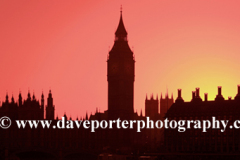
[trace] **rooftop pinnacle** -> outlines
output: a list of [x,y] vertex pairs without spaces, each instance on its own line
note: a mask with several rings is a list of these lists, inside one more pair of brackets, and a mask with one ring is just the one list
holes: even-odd
[[120,15],[120,19],[118,27],[115,33],[115,36],[119,38],[123,38],[127,36],[127,32],[124,26],[122,16],[122,11],[120,12],[121,14]]

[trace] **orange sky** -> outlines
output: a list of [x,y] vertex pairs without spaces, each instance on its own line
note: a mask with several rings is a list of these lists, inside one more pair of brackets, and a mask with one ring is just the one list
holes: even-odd
[[120,5],[123,5],[123,20],[128,33],[129,45],[134,52],[136,61],[135,66],[135,110],[144,109],[145,95],[165,93],[167,89],[176,98],[177,88],[182,88],[183,99],[188,102],[191,98],[191,93],[196,87],[200,87],[200,96],[207,92],[210,99],[214,99],[217,92],[217,86],[223,86],[222,92],[225,98],[236,95],[237,87],[240,82],[240,18],[239,1],[214,0],[187,0],[183,1],[175,0],[135,1],[104,1],[90,1],[34,0],[11,0],[13,1],[3,0],[0,4],[0,71],[1,75],[0,82],[0,101],[5,100],[6,91],[16,99],[20,89],[25,99],[29,88],[39,100],[43,89],[46,98],[49,88],[52,90],[57,115],[61,116],[65,112],[73,117],[85,115],[86,111],[90,113],[95,111],[97,106],[102,111],[107,110],[107,55],[114,42],[114,33],[118,25],[120,14]]

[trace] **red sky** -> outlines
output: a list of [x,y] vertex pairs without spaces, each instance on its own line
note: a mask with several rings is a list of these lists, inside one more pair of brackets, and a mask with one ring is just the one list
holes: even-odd
[[176,98],[178,88],[182,88],[183,99],[188,102],[191,98],[191,93],[196,87],[200,87],[200,95],[203,99],[203,93],[208,93],[210,100],[215,98],[217,91],[217,86],[223,86],[222,92],[224,97],[235,96],[237,91],[237,86],[240,82],[240,18],[239,1],[213,0],[187,0],[183,1],[175,0],[137,1],[95,1],[91,0],[87,1],[37,0],[11,0],[13,1],[3,0],[0,3],[0,71],[1,75],[0,82],[0,101],[5,100],[6,91],[17,99],[20,89],[24,98],[27,98],[28,88],[39,100],[43,89],[46,99],[49,88],[51,88],[56,109],[56,114],[60,116],[65,112],[73,117],[85,115],[86,111],[93,114],[98,106],[102,112],[107,109],[107,55],[114,42],[114,33],[118,25],[120,14],[120,6],[123,5],[123,20],[128,33],[129,45],[135,53],[135,90],[134,108],[138,110],[143,109],[146,95],[165,93],[167,89]]

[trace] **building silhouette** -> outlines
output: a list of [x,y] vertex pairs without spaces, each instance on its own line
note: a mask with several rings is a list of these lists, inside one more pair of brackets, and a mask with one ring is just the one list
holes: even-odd
[[121,117],[124,119],[132,119],[134,112],[133,108],[134,90],[135,63],[134,56],[128,44],[127,36],[127,32],[124,26],[122,16],[122,10],[121,12],[120,19],[118,27],[115,33],[115,39],[114,44],[111,50],[110,50],[107,62],[107,70],[108,92],[108,115],[109,119],[115,119]]
[[[99,129],[94,133],[89,130],[81,128],[67,129],[56,129],[52,128],[48,129],[36,128],[38,129],[32,129],[28,126],[24,129],[18,129],[15,123],[7,130],[0,129],[0,159],[16,159],[20,157],[22,159],[27,159],[28,156],[41,159],[52,158],[62,159],[65,158],[80,159],[76,156],[79,155],[88,157],[95,156],[102,152],[108,152],[122,154],[129,154],[138,151],[151,150],[159,143],[156,141],[157,133],[156,131],[149,133],[144,130],[140,133],[137,133],[136,130],[112,129]],[[100,120],[115,120],[119,118],[122,120],[144,120],[142,113],[139,116],[134,110],[134,88],[135,64],[134,55],[128,44],[127,36],[127,32],[124,25],[121,11],[118,27],[115,33],[115,37],[114,44],[108,55],[107,64],[108,98],[108,110],[101,113],[97,108],[95,113],[88,115],[87,112],[85,117],[77,120]],[[55,106],[53,102],[53,96],[50,90],[47,99],[47,103],[45,106],[45,99],[43,94],[42,94],[39,102],[33,93],[32,97],[29,91],[26,100],[23,100],[21,93],[19,93],[18,102],[12,97],[11,102],[9,102],[9,98],[6,94],[6,99],[0,107],[0,116],[8,116],[12,121],[17,120],[44,120],[42,119],[52,120],[52,124],[55,125],[60,118],[55,116]],[[64,113],[64,120],[73,120]],[[151,108],[146,106],[147,113],[152,113]]]
[[176,129],[165,129],[164,136],[164,141],[167,152],[176,153],[212,153],[205,157],[210,158],[215,158],[230,159],[239,157],[240,146],[239,129],[230,128],[234,121],[239,119],[240,107],[240,86],[238,86],[238,90],[237,94],[233,100],[230,96],[228,99],[224,99],[221,92],[221,87],[218,87],[218,93],[214,101],[209,101],[206,93],[203,100],[199,95],[200,89],[196,87],[196,91],[192,91],[192,100],[189,102],[185,102],[182,97],[180,88],[178,91],[178,96],[175,102],[168,111],[165,116],[170,120],[207,120],[212,121],[212,117],[214,117],[218,120],[229,120],[228,128],[223,132],[219,129],[210,129],[206,132],[202,132],[202,129],[193,129],[193,124],[191,129],[188,129],[184,132],[180,132]]
[[[108,155],[117,154],[128,155],[133,159],[144,153],[163,159],[212,159],[218,156],[218,158],[236,158],[240,157],[240,145],[239,130],[228,129],[223,133],[218,130],[210,130],[206,133],[196,130],[191,129],[184,132],[180,132],[176,129],[143,129],[140,133],[133,129],[97,129],[95,133],[83,128],[57,129],[53,128],[47,129],[40,128],[32,129],[28,126],[24,129],[22,128],[18,129],[15,122],[9,129],[0,129],[0,159],[52,159],[96,159],[98,154]],[[231,124],[235,120],[240,118],[240,87],[238,87],[238,92],[235,98],[225,100],[221,93],[221,87],[218,88],[218,93],[214,101],[208,101],[206,93],[203,101],[200,96],[198,87],[192,94],[192,100],[186,103],[181,96],[181,89],[178,90],[178,96],[174,102],[173,96],[169,97],[168,93],[163,97],[154,96],[146,97],[145,102],[145,117],[141,112],[139,116],[134,110],[134,91],[135,69],[135,62],[134,55],[128,44],[127,36],[127,32],[124,25],[121,11],[118,27],[115,33],[115,37],[114,44],[108,55],[107,64],[108,98],[108,109],[101,113],[97,108],[95,113],[90,115],[86,114],[85,118],[76,119],[76,121],[93,120],[115,120],[119,118],[122,120],[146,120],[146,116],[155,121],[167,119],[172,120],[207,120],[214,116],[218,119],[229,119]],[[40,101],[33,95],[29,91],[27,97],[24,101],[20,92],[16,102],[13,96],[10,101],[8,94],[0,106],[0,117],[6,116],[13,120],[51,120],[54,126],[60,119],[69,120],[74,120],[65,114],[60,118],[55,116],[55,106],[53,102],[53,96],[50,89],[45,105],[45,99],[42,93]],[[224,155],[219,154],[224,152]]]
[[147,95],[145,101],[145,116],[150,117],[159,118],[160,114],[159,113],[159,101],[157,96],[155,100],[153,97],[153,96],[152,94],[150,99],[148,99]]
[[[44,119],[44,110],[45,106],[44,101],[44,96],[42,93],[41,98],[41,103],[37,100],[36,99],[35,95],[33,94],[32,98],[29,92],[28,92],[26,100],[23,100],[22,97],[21,93],[19,93],[18,102],[19,103],[15,102],[14,97],[11,98],[11,102],[9,101],[9,97],[7,93],[6,97],[5,102],[2,102],[2,106],[0,108],[0,115],[1,117],[6,116],[14,120],[20,119],[27,120],[39,120]],[[49,92],[47,106],[46,104],[46,109],[45,113],[46,119],[54,119],[54,111],[53,100],[51,92],[51,89]]]
[[162,93],[161,95],[160,102],[160,113],[161,117],[164,117],[168,110],[172,105],[174,103],[173,94],[172,94],[170,99],[168,94],[168,92],[165,96],[165,98],[162,97]]
[[145,115],[146,117],[150,117],[155,119],[159,119],[163,120],[164,117],[168,110],[174,102],[173,95],[172,95],[170,99],[167,92],[165,95],[165,98],[162,97],[162,93],[160,98],[159,100],[157,95],[155,99],[153,95],[152,94],[148,100],[148,96],[146,96],[145,103]]

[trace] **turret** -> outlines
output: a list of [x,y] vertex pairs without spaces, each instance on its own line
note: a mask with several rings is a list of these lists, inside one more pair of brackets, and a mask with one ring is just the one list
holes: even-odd
[[41,107],[44,107],[44,96],[42,91],[41,100]]
[[28,93],[27,98],[28,96],[27,100],[31,100],[31,96],[29,90]]
[[19,92],[19,96],[18,103],[19,101],[19,106],[22,106],[22,97],[21,92]]
[[169,99],[168,92],[165,94],[165,99]]
[[[51,91],[50,89],[48,96],[47,102],[46,113],[46,119],[53,120],[54,118],[55,106],[53,104],[53,100]],[[43,96],[42,97],[43,99]]]
[[53,100],[51,91],[50,89],[48,96],[48,100],[47,105],[51,107],[53,106]]
[[11,103],[14,103],[14,98],[12,94]]
[[66,113],[65,111],[63,118],[64,117],[66,121],[67,119]]
[[33,96],[32,99],[35,100],[37,100],[35,98],[35,94],[33,92]]
[[9,103],[8,97],[8,93],[7,92],[6,97],[5,103]]

